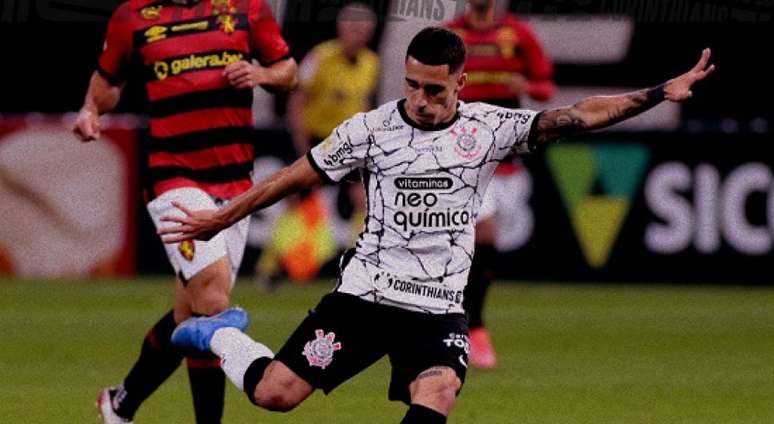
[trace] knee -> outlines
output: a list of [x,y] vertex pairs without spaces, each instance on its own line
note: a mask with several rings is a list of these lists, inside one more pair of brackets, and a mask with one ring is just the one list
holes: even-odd
[[412,396],[412,400],[421,400],[435,406],[440,410],[449,411],[455,404],[457,394],[462,386],[461,380],[451,368],[445,368],[440,374],[431,378],[419,378],[413,382],[410,388]]
[[291,390],[284,390],[278,387],[263,389],[259,386],[255,391],[254,400],[256,405],[267,410],[277,412],[288,412],[295,408],[300,403],[300,399],[294,396]]
[[228,272],[222,272],[209,275],[206,281],[202,282],[191,294],[191,310],[195,313],[205,315],[214,315],[227,309],[230,305],[229,293],[230,281],[230,276]]

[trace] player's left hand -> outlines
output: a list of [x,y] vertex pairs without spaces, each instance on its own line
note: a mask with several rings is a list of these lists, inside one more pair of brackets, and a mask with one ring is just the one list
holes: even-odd
[[264,81],[265,68],[260,67],[243,60],[241,61],[230,64],[224,68],[223,75],[228,79],[231,86],[238,89],[251,89],[263,83]]
[[716,69],[714,64],[707,66],[712,52],[709,48],[705,48],[702,52],[700,59],[696,65],[689,71],[667,82],[664,87],[665,99],[675,102],[681,102],[692,97],[692,93],[691,88],[694,83],[702,80],[712,73]]
[[206,241],[210,239],[227,226],[221,220],[217,218],[217,210],[202,210],[194,211],[190,210],[181,204],[173,201],[171,204],[184,213],[184,216],[174,215],[166,215],[161,218],[162,222],[176,223],[177,225],[160,228],[157,233],[162,236],[163,243],[171,244],[193,239]]

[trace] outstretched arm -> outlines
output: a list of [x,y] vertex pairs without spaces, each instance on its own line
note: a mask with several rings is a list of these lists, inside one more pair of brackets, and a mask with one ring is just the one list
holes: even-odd
[[209,240],[222,230],[232,225],[253,212],[270,206],[289,195],[314,186],[320,183],[320,176],[312,167],[307,157],[301,157],[289,166],[278,171],[257,183],[249,190],[231,201],[227,205],[216,210],[209,210],[193,211],[176,202],[172,204],[183,212],[184,216],[167,215],[160,219],[166,222],[179,224],[163,228],[158,231],[165,243],[174,243],[192,239]]
[[86,96],[82,107],[78,114],[77,118],[72,130],[80,140],[86,142],[98,139],[100,135],[99,116],[114,109],[120,98],[123,85],[113,85],[97,72],[94,72],[91,78]]
[[682,102],[692,97],[691,87],[696,82],[702,80],[714,71],[715,65],[707,66],[711,53],[709,48],[703,50],[700,60],[691,70],[656,87],[616,96],[595,96],[584,99],[569,107],[543,111],[540,115],[537,125],[537,141],[539,145],[554,141],[562,137],[590,130],[602,128],[612,125],[637,115],[655,106],[665,100],[676,102]]

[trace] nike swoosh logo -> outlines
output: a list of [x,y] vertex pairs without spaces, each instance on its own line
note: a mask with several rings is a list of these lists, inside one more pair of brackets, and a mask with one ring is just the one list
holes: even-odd
[[465,361],[462,354],[458,358],[459,362],[466,368],[468,368],[468,364]]
[[384,156],[386,157],[390,156],[395,153],[402,149],[399,148],[397,148],[390,151],[383,150]]

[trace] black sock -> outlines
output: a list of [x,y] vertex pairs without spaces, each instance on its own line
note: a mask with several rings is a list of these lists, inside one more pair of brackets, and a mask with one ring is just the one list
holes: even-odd
[[182,359],[182,353],[171,344],[170,337],[176,326],[172,310],[155,324],[147,334],[143,342],[139,358],[124,380],[123,387],[116,395],[117,404],[115,410],[118,415],[131,420],[142,402],[154,392],[178,367]]
[[207,424],[220,423],[223,414],[225,387],[225,375],[220,366],[220,358],[209,352],[187,352],[186,360],[196,420],[196,424]]
[[466,312],[468,319],[469,327],[474,328],[483,327],[483,306],[487,291],[494,275],[493,266],[496,259],[496,251],[493,245],[489,244],[476,244],[475,250],[467,285],[464,291],[463,307]]
[[251,363],[251,364],[247,369],[243,378],[243,387],[247,396],[252,403],[257,405],[254,395],[255,389],[262,378],[266,368],[271,362],[273,358],[265,357],[260,357]]
[[447,421],[447,417],[440,413],[434,410],[424,406],[416,404],[411,404],[406,414],[400,424],[445,424]]

